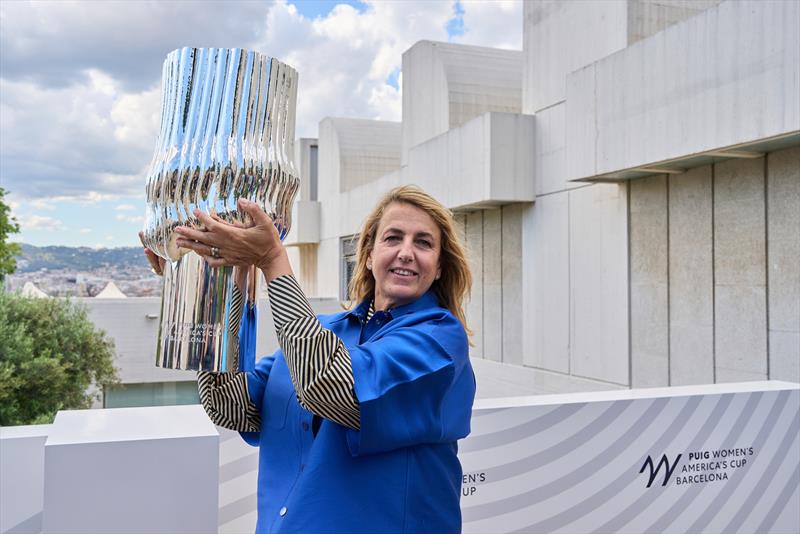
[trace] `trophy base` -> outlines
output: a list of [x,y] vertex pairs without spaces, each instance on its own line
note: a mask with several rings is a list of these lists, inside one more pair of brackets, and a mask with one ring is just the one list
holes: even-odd
[[164,271],[160,322],[156,359],[156,366],[164,368],[199,371],[231,372],[240,371],[240,355],[239,340],[243,314],[247,306],[255,302],[257,277],[255,267],[210,267],[196,252],[190,252],[174,262],[167,262]]

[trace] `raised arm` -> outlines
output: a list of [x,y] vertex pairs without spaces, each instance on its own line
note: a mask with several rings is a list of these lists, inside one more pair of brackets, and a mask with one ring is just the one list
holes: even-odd
[[[179,246],[191,249],[204,256],[210,266],[239,265],[256,265],[263,273],[267,281],[275,326],[293,382],[298,400],[303,406],[314,414],[351,428],[359,428],[358,404],[354,393],[353,376],[347,349],[338,337],[319,323],[294,276],[285,251],[271,219],[254,203],[240,200],[239,207],[251,217],[254,225],[244,228],[224,223],[198,211],[194,212],[206,230],[179,227],[175,231],[182,236],[178,241]],[[226,398],[242,396],[240,379],[234,380],[228,389],[221,379],[215,379],[213,391],[226,392]],[[218,410],[222,421],[225,417],[224,410]],[[204,376],[205,383],[212,384],[212,379]],[[255,394],[251,390],[249,397],[255,400]],[[234,389],[236,393],[232,394],[227,390]]]
[[291,275],[283,275],[269,282],[269,298],[276,330],[293,382],[299,403],[312,413],[353,429],[359,429],[359,410],[354,388],[354,381],[349,352],[340,338],[320,324],[295,278]]

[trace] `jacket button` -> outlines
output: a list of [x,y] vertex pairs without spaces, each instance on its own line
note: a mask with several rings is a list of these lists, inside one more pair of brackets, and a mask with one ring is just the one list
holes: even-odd
[[309,426],[307,422],[302,422],[302,427],[303,431],[307,431],[309,430]]
[[287,512],[287,508],[284,506],[279,510],[279,514],[281,517],[285,516]]

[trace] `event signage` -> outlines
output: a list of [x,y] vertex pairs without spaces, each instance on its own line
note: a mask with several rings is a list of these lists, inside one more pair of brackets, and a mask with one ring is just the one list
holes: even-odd
[[460,444],[460,457],[463,467],[462,496],[463,530],[467,533],[498,532],[554,533],[737,532],[745,533],[800,532],[800,385],[780,382],[741,383],[503,399],[478,402],[473,417],[472,434]]

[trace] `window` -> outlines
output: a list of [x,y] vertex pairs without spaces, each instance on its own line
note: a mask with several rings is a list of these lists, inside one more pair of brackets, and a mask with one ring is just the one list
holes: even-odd
[[309,192],[309,200],[314,201],[318,200],[318,145],[310,145],[309,150]]
[[356,265],[356,250],[358,238],[358,234],[340,238],[340,255],[341,259],[340,280],[340,300],[348,300],[348,286],[354,274]]
[[196,380],[191,381],[143,383],[117,384],[105,387],[103,400],[104,408],[180,405],[187,404],[196,404],[200,403]]

